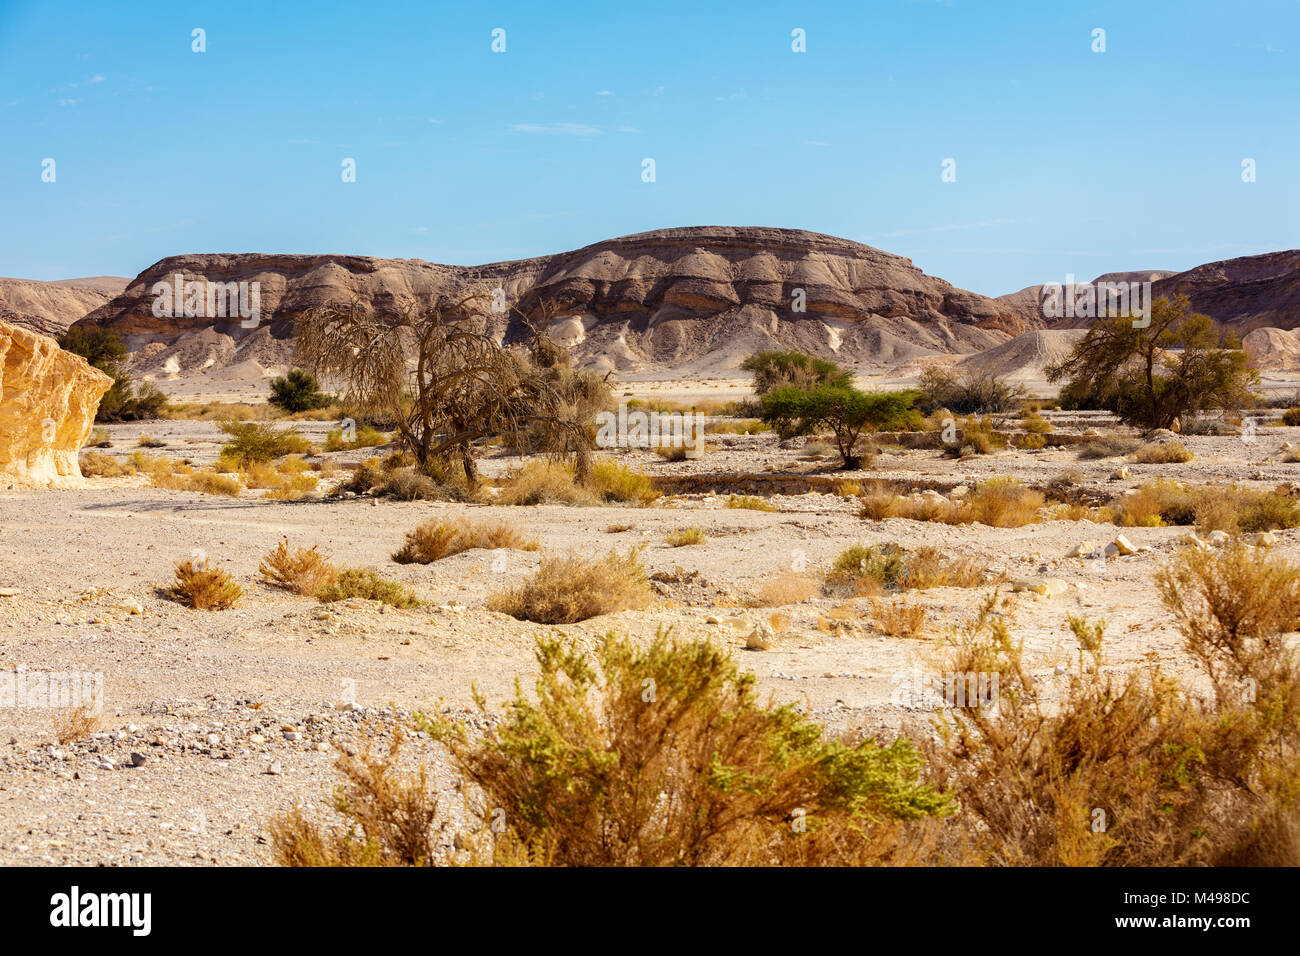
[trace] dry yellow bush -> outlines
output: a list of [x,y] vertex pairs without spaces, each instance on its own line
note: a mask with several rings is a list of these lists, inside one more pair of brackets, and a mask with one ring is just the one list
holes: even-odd
[[591,481],[594,488],[604,500],[635,504],[641,506],[648,505],[659,498],[662,494],[654,487],[652,479],[648,475],[610,459],[602,458],[593,463]]
[[665,540],[671,547],[678,547],[702,544],[706,540],[707,534],[700,527],[689,527],[674,530],[667,535]]
[[462,518],[454,522],[431,520],[423,523],[407,534],[405,544],[391,556],[395,562],[405,564],[415,563],[428,564],[468,550],[479,549],[511,549],[533,551],[540,549],[539,538],[527,538],[506,522],[491,522],[476,523]]
[[85,451],[80,457],[80,469],[84,477],[114,477],[135,474],[137,470],[129,459],[121,459],[115,456],[93,451]]
[[996,527],[1018,527],[1041,520],[1040,509],[1046,504],[1043,495],[1022,485],[1017,479],[1008,477],[990,479],[981,483],[962,500],[947,500],[929,496],[910,498],[887,492],[874,492],[862,497],[858,517],[870,520],[901,518],[950,524],[980,523]]
[[972,557],[947,558],[937,547],[924,546],[906,554],[902,563],[903,567],[896,580],[900,589],[926,589],[936,587],[954,587],[971,588],[983,585],[988,569],[987,563]]
[[926,614],[924,607],[901,600],[884,601],[872,599],[871,603],[870,618],[883,635],[894,637],[914,638],[920,636],[923,630]]
[[1148,443],[1140,447],[1133,453],[1132,458],[1135,463],[1158,464],[1183,463],[1189,461],[1194,457],[1192,452],[1179,442],[1169,441]]
[[751,495],[733,495],[727,499],[726,507],[732,509],[753,510],[767,512],[774,512],[778,510],[775,505],[763,498]]
[[338,571],[328,559],[318,552],[316,547],[291,549],[287,538],[280,541],[275,549],[265,555],[258,570],[268,585],[305,596],[315,596],[325,586],[337,580]]
[[357,756],[342,754],[335,765],[346,781],[336,791],[331,805],[342,821],[342,826],[324,827],[308,819],[299,805],[269,823],[271,849],[277,865],[300,867],[367,866],[431,866],[436,862],[438,846],[444,835],[438,820],[438,804],[424,767],[413,773],[403,773],[395,768],[403,738],[400,730],[394,734],[387,756],[376,756],[368,747]]
[[598,497],[595,491],[577,484],[572,466],[564,463],[543,460],[529,462],[508,477],[502,486],[496,500],[499,504],[521,506],[547,504],[590,505],[597,503]]
[[507,614],[518,619],[545,624],[568,624],[620,610],[641,609],[650,604],[651,596],[646,572],[637,547],[623,556],[613,550],[605,557],[590,559],[577,555],[543,558],[539,569],[532,579],[518,587],[489,594],[487,604],[489,609]]
[[99,729],[101,722],[100,716],[93,712],[91,708],[83,704],[66,710],[54,717],[54,731],[57,742],[61,745],[86,738]]
[[756,607],[779,607],[803,602],[814,595],[818,588],[817,583],[811,576],[791,571],[781,573],[762,584],[750,604]]
[[197,565],[194,560],[177,563],[175,570],[175,582],[171,590],[172,595],[178,602],[196,610],[223,610],[234,606],[243,596],[243,590],[225,570]]

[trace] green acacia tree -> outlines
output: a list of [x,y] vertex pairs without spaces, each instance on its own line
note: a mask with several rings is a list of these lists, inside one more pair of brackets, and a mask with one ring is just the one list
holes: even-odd
[[110,329],[73,324],[58,340],[60,347],[84,358],[93,367],[109,375],[114,383],[101,399],[96,414],[96,422],[117,422],[147,419],[157,417],[166,403],[166,395],[150,382],[134,382],[126,370],[128,352],[120,337]]
[[921,394],[914,391],[900,391],[869,393],[846,386],[826,384],[807,388],[791,385],[776,388],[762,397],[762,418],[785,438],[810,434],[827,429],[832,432],[845,469],[860,468],[861,457],[856,446],[864,432],[908,427],[921,419],[914,406]]
[[1047,367],[1048,380],[1064,382],[1061,393],[1064,404],[1093,404],[1113,410],[1123,421],[1148,428],[1169,428],[1177,419],[1209,410],[1239,408],[1253,401],[1251,389],[1259,380],[1234,334],[1221,330],[1209,316],[1190,312],[1187,296],[1157,299],[1153,305],[1149,321],[1126,316],[1096,322],[1066,358]]
[[832,361],[792,350],[764,350],[751,355],[741,363],[740,369],[754,373],[754,388],[757,395],[762,396],[777,388],[790,385],[807,388],[819,385],[831,385],[849,388],[852,384],[852,374]]
[[305,370],[296,368],[289,370],[286,376],[274,378],[270,384],[269,403],[291,413],[295,413],[327,407],[332,399],[319,390],[319,385],[315,377]]

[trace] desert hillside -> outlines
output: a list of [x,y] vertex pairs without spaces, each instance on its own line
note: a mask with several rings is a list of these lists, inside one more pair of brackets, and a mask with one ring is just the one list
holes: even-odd
[[[684,375],[728,371],[753,349],[780,344],[839,358],[851,364],[889,363],[928,353],[970,353],[995,345],[1025,327],[994,300],[957,288],[916,268],[908,259],[850,241],[795,229],[701,227],[661,230],[601,242],[575,251],[531,259],[469,267],[344,255],[182,255],[161,260],[134,278],[124,292],[86,317],[85,322],[111,327],[124,336],[133,352],[151,346],[139,371],[169,376],[194,370],[183,359],[211,368],[243,363],[287,361],[293,317],[310,307],[357,298],[375,307],[427,306],[501,288],[512,306],[534,316],[543,300],[560,304],[553,332],[591,366],[634,372],[669,367]],[[156,318],[152,312],[154,284],[179,274],[187,280],[260,283],[262,320],[257,331],[241,328],[238,321],[214,322],[206,318]],[[501,316],[501,332],[514,337],[522,331],[518,318]],[[213,329],[223,341],[196,342],[190,335]],[[805,290],[806,311],[794,310],[795,289]]]
[[[1290,250],[1203,264],[1182,272],[1149,271],[1109,273],[1095,278],[1091,282],[1152,281],[1152,298],[1188,295],[1193,311],[1207,315],[1242,334],[1264,327],[1291,329],[1300,325],[1300,250]],[[1002,308],[1013,313],[1023,322],[1032,325],[1041,319],[1042,285],[1035,285],[995,299]],[[1066,317],[1047,322],[1052,328],[1084,328],[1091,323],[1087,318]]]
[[95,309],[111,300],[125,289],[131,280],[125,277],[100,276],[46,282],[24,279],[0,278],[0,319],[45,335],[59,335],[70,325]]

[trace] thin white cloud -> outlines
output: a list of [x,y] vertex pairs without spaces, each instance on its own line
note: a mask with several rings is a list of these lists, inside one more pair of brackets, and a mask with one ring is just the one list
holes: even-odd
[[807,145],[819,147],[823,147],[827,145],[825,141],[807,140],[803,143]]
[[94,74],[87,82],[91,84],[101,83],[105,81],[105,77],[100,74]]
[[618,132],[625,133],[639,133],[642,131],[637,128],[630,126],[619,126],[617,129]]
[[598,135],[602,132],[599,128],[583,124],[563,122],[545,124],[525,123],[514,124],[509,128],[513,132],[549,134],[585,137]]
[[608,90],[601,90],[596,93],[597,96],[610,96],[614,95],[612,91]]

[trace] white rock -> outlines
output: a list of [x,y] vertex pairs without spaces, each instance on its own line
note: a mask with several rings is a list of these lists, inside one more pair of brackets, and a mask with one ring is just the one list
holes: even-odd
[[1090,540],[1079,542],[1065,557],[1071,558],[1084,557],[1092,554],[1096,549],[1096,543]]
[[765,622],[759,621],[746,639],[746,648],[756,650],[766,650],[772,647],[775,642],[775,635],[770,625]]
[[1120,555],[1131,555],[1137,553],[1137,547],[1130,542],[1124,535],[1118,535],[1114,541],[1117,551]]
[[1225,531],[1219,530],[1214,530],[1208,534],[1208,542],[1212,547],[1221,548],[1227,546],[1230,542],[1231,538]]
[[1046,595],[1048,591],[1047,583],[1030,579],[1016,579],[1011,582],[1011,590],[1014,592],[1029,592],[1042,595]]

